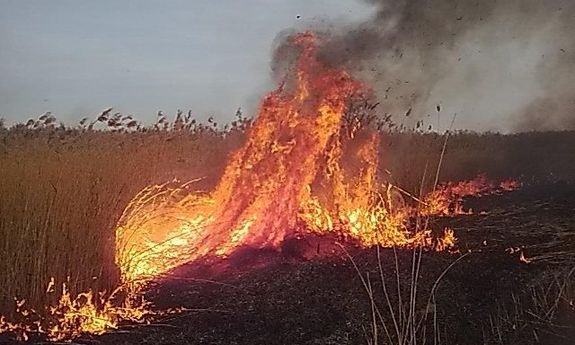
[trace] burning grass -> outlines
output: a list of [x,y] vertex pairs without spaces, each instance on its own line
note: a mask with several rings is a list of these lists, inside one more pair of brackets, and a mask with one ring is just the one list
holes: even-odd
[[[240,247],[280,248],[285,239],[300,233],[327,234],[354,241],[364,247],[377,246],[444,251],[453,248],[456,239],[453,231],[446,227],[434,232],[427,226],[429,217],[467,214],[461,204],[464,197],[483,195],[517,188],[515,182],[492,183],[484,178],[458,184],[447,183],[436,189],[437,182],[425,177],[429,163],[443,153],[442,145],[432,154],[427,153],[409,169],[394,169],[386,140],[406,137],[429,141],[428,149],[433,150],[438,138],[433,134],[389,134],[371,121],[376,117],[348,113],[354,111],[374,111],[374,106],[352,107],[349,103],[370,100],[371,91],[344,71],[323,66],[315,58],[316,38],[310,34],[294,36],[292,44],[301,52],[292,72],[281,85],[264,99],[258,116],[253,122],[242,119],[230,128],[217,129],[217,124],[198,125],[179,111],[172,126],[161,113],[153,129],[142,128],[131,118],[105,111],[92,123],[75,129],[56,128],[50,116],[0,133],[3,139],[0,190],[0,233],[4,258],[1,265],[3,310],[14,296],[25,298],[32,306],[56,306],[37,313],[20,309],[17,314],[26,317],[31,313],[39,317],[16,324],[3,320],[3,331],[21,330],[47,333],[50,339],[68,339],[84,332],[99,333],[116,326],[123,320],[141,321],[149,309],[145,301],[133,302],[148,281],[157,278],[184,263],[208,256],[227,257]],[[46,294],[45,285],[51,279],[68,282],[58,296]],[[109,133],[93,130],[98,123],[108,124]],[[163,182],[176,176],[193,183]],[[38,321],[47,314],[53,321]],[[116,299],[117,291],[123,291],[123,298]],[[384,168],[395,173],[383,175]],[[409,184],[416,180],[418,189]]]
[[[103,306],[99,292],[113,290],[119,276],[113,269],[114,254],[107,252],[115,224],[106,218],[127,220],[126,215],[135,211],[136,201],[146,194],[163,207],[170,204],[177,205],[184,199],[199,201],[207,195],[196,191],[210,189],[210,178],[198,180],[193,177],[212,174],[204,168],[204,162],[217,156],[214,149],[226,152],[234,146],[227,142],[230,138],[209,133],[183,133],[179,136],[173,133],[155,132],[146,133],[66,132],[57,129],[27,130],[13,130],[4,132],[3,170],[2,217],[2,238],[6,239],[3,262],[4,276],[11,278],[3,280],[4,311],[10,313],[13,297],[24,298],[29,309],[42,310],[44,305],[58,305],[61,294],[46,294],[46,284],[53,275],[57,281],[67,281],[69,276],[68,290],[70,301],[83,291],[94,290],[94,305]],[[319,202],[314,204],[313,198],[309,198],[298,213],[298,219],[316,232],[339,229],[345,221],[326,212]],[[143,191],[122,214],[122,210],[136,192],[132,184],[135,180],[142,187],[155,180],[162,181],[175,175],[194,180],[191,184],[172,183],[158,187],[145,187]],[[379,189],[378,194],[384,195],[383,210],[388,213],[394,208],[391,204],[403,205],[411,197],[393,187]],[[186,156],[200,157],[197,167],[186,171],[183,166],[191,163]],[[140,226],[148,218],[132,218],[132,226]],[[114,321],[106,327],[117,327],[122,318],[113,316]],[[153,204],[148,203],[137,213],[151,216],[145,210]],[[215,161],[211,169],[224,166],[224,161]],[[137,149],[148,142],[152,149],[144,151]],[[74,146],[69,146],[69,141],[77,141]],[[118,150],[117,146],[124,146],[125,151]],[[187,160],[184,164],[180,163],[181,158]],[[214,172],[215,177],[222,173]]]
[[[62,288],[57,303],[51,306],[47,306],[42,310],[28,309],[24,300],[16,302],[16,321],[10,321],[3,315],[0,320],[0,333],[8,332],[15,335],[16,339],[24,341],[29,340],[30,335],[42,335],[51,341],[70,340],[85,334],[100,334],[118,327],[119,322],[131,321],[139,323],[147,321],[155,313],[149,309],[150,303],[144,300],[143,296],[135,290],[130,290],[124,286],[116,289],[110,295],[104,292],[98,293],[91,291],[85,292],[72,296],[68,290],[66,284],[62,284]],[[47,290],[47,294],[55,293],[52,280]]]
[[[379,135],[370,128],[356,125],[346,131],[344,119],[350,99],[369,97],[370,89],[352,78],[345,71],[322,66],[316,56],[317,39],[312,33],[293,36],[291,43],[300,51],[294,70],[278,88],[266,97],[242,147],[230,157],[221,180],[211,193],[185,193],[188,183],[178,188],[150,187],[137,196],[123,216],[116,234],[117,244],[117,262],[125,282],[156,277],[182,264],[207,255],[227,256],[240,246],[278,248],[281,243],[296,231],[337,234],[354,239],[365,246],[381,245],[391,247],[425,247],[444,250],[454,247],[455,238],[448,228],[437,240],[427,228],[410,228],[409,221],[419,215],[419,206],[394,205],[390,196],[391,184],[386,187],[388,195],[378,194],[381,184],[378,180]],[[441,197],[448,198],[461,192],[451,187],[452,193]],[[485,182],[480,191],[494,189]],[[465,190],[469,194],[475,194],[476,190]]]
[[[115,133],[50,127],[33,129],[16,127],[9,130],[0,130],[0,177],[0,243],[2,255],[0,262],[0,312],[24,328],[49,331],[56,322],[72,326],[67,318],[81,310],[84,316],[75,318],[75,329],[60,330],[61,335],[70,336],[83,329],[93,329],[90,322],[107,327],[118,322],[125,313],[121,310],[133,308],[122,303],[107,306],[100,299],[107,299],[118,286],[120,274],[114,264],[114,229],[124,207],[138,190],[149,184],[176,176],[191,177],[195,174],[212,175],[211,169],[217,169],[220,162],[207,155],[196,161],[190,161],[197,153],[209,149],[217,155],[219,149],[226,153],[229,149],[223,139],[223,134],[203,129],[166,133],[157,131],[128,133]],[[46,286],[52,280],[66,283],[66,293],[58,288],[56,293],[46,293]],[[14,298],[27,301],[19,310],[27,314],[23,321],[14,308]],[[186,171],[187,166],[207,166]],[[92,300],[86,301],[86,293],[91,294]],[[60,308],[54,315],[50,307]],[[108,321],[100,322],[105,313]],[[41,325],[37,322],[40,317],[45,320]],[[93,321],[80,321],[82,317]],[[204,183],[210,184],[208,177]]]

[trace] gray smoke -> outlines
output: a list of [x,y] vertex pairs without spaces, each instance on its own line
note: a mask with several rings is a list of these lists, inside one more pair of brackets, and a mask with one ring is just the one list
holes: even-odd
[[[452,114],[457,113],[456,127],[483,130],[498,130],[575,129],[575,0],[362,0],[374,6],[374,14],[369,20],[354,26],[339,26],[335,24],[312,27],[323,38],[320,56],[327,64],[342,66],[373,86],[384,110],[395,115],[397,121],[410,107],[416,119],[425,119],[439,129],[446,129]],[[276,71],[286,67],[290,52],[283,43],[289,32],[279,36],[273,67]],[[437,104],[442,104],[442,120],[435,111]]]

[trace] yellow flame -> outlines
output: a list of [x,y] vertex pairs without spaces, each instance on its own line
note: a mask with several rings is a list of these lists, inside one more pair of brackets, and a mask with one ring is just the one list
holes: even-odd
[[[264,99],[258,115],[248,132],[245,145],[231,156],[220,181],[212,193],[182,193],[183,188],[167,185],[151,186],[142,191],[127,207],[116,231],[117,245],[116,261],[122,272],[122,280],[127,283],[157,277],[184,263],[206,255],[226,256],[239,246],[276,247],[293,231],[306,231],[320,234],[337,233],[354,239],[366,246],[376,245],[405,247],[422,246],[434,248],[436,242],[431,233],[409,228],[409,219],[417,215],[418,207],[397,204],[390,197],[389,187],[385,193],[378,179],[379,135],[356,124],[351,134],[342,130],[344,114],[352,97],[369,95],[369,88],[352,78],[345,71],[324,66],[316,57],[316,36],[306,33],[295,36],[290,42],[300,51],[295,74]],[[426,215],[438,213],[435,196],[426,203]],[[449,248],[454,242],[453,233],[445,233],[441,248]]]
[[[22,321],[16,322],[10,322],[4,316],[0,316],[0,333],[9,332],[15,334],[18,340],[26,341],[30,334],[45,334],[49,340],[56,341],[69,340],[84,334],[101,334],[112,329],[116,329],[121,321],[142,322],[155,313],[150,310],[150,305],[138,291],[125,288],[119,288],[110,295],[103,294],[97,294],[91,291],[86,292],[73,296],[69,291],[66,284],[62,284],[62,290],[57,304],[53,306],[48,306],[41,312],[24,307],[25,301],[16,301],[16,313]],[[54,286],[54,278],[51,278],[47,291],[52,293]],[[123,295],[121,299],[118,295]]]

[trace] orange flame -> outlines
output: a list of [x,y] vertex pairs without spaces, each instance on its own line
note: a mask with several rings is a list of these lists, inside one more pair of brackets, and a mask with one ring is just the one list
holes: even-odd
[[[44,334],[50,341],[59,341],[72,339],[83,334],[101,334],[112,329],[116,329],[121,321],[143,322],[156,313],[150,310],[150,303],[144,300],[143,296],[136,291],[131,291],[122,287],[108,295],[104,293],[99,294],[89,291],[73,296],[68,290],[66,284],[63,284],[61,294],[56,305],[46,307],[44,311],[39,312],[33,309],[26,308],[24,300],[16,302],[16,314],[19,321],[13,322],[7,320],[4,316],[0,316],[0,333],[8,332],[14,334],[18,340],[24,341],[28,340],[30,334]],[[52,277],[47,289],[47,293],[54,293],[54,280]],[[123,295],[122,299],[117,295]]]
[[[257,117],[242,148],[231,156],[220,182],[211,194],[192,191],[193,182],[181,185],[173,183],[150,186],[141,191],[126,208],[116,228],[116,263],[120,269],[125,297],[118,303],[113,297],[116,292],[107,297],[88,292],[72,298],[65,285],[57,306],[48,308],[47,313],[53,321],[47,323],[38,319],[22,323],[10,323],[4,318],[0,318],[0,332],[17,332],[23,340],[29,332],[46,333],[51,340],[69,339],[84,333],[98,334],[117,327],[121,320],[143,321],[152,313],[140,293],[149,279],[156,278],[180,265],[205,255],[226,256],[239,246],[276,247],[290,234],[301,230],[318,234],[335,233],[355,240],[365,246],[379,245],[389,247],[424,247],[436,251],[449,250],[455,246],[456,239],[452,230],[447,228],[438,238],[429,229],[410,228],[410,219],[421,216],[462,214],[462,197],[515,189],[519,186],[511,180],[496,186],[482,178],[468,182],[446,185],[424,197],[415,207],[406,204],[393,186],[380,183],[377,179],[379,136],[355,124],[351,131],[342,131],[343,119],[350,98],[369,96],[371,90],[344,71],[322,65],[316,55],[316,37],[309,32],[293,37],[291,42],[299,51],[294,79],[286,79],[283,84],[264,99]],[[18,311],[24,318],[36,312],[22,309]],[[54,283],[53,279],[46,290],[53,293]]]
[[[229,255],[237,246],[276,247],[291,233],[303,227],[307,231],[319,233],[337,232],[357,240],[364,245],[405,246],[431,245],[432,240],[429,232],[416,233],[408,228],[408,220],[414,211],[406,208],[393,208],[386,196],[377,197],[379,186],[377,179],[379,136],[374,133],[355,131],[346,135],[342,129],[342,120],[351,98],[369,96],[371,90],[342,70],[325,66],[318,61],[316,54],[317,39],[311,32],[292,37],[291,42],[299,51],[294,80],[286,79],[282,85],[265,98],[244,146],[230,158],[220,182],[212,194],[190,193],[182,197],[181,188],[165,185],[148,187],[133,200],[120,221],[117,231],[117,262],[125,282],[144,280],[155,277],[179,265],[205,255]],[[452,234],[446,233],[447,243],[453,243]]]
[[520,183],[513,180],[505,180],[498,184],[488,180],[483,174],[472,180],[455,183],[448,183],[441,186],[434,191],[427,195],[424,199],[422,210],[423,215],[449,216],[467,214],[472,212],[463,209],[463,199],[469,196],[473,196],[477,197],[514,190],[520,188]]

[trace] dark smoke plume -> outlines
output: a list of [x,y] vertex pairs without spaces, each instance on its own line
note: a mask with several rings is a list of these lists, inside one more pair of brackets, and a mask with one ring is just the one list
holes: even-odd
[[[374,6],[374,14],[365,22],[351,26],[328,25],[310,28],[323,38],[319,57],[328,64],[344,67],[373,86],[384,110],[399,116],[412,107],[415,118],[428,118],[430,123],[436,124],[435,106],[441,103],[446,113],[458,113],[458,126],[482,130],[504,129],[509,130],[575,129],[575,0],[362,0]],[[279,35],[272,69],[282,71],[289,66],[290,49],[285,43],[289,32]],[[448,121],[446,117],[440,127],[445,128]]]

